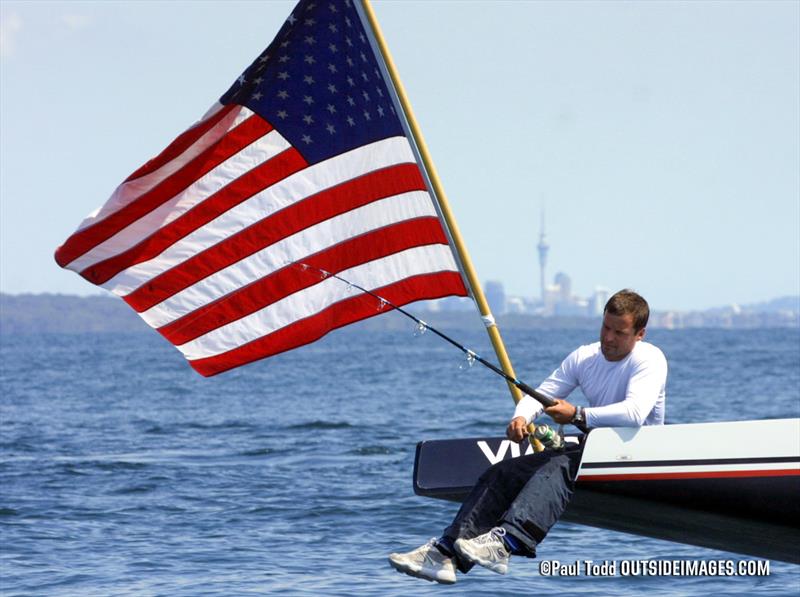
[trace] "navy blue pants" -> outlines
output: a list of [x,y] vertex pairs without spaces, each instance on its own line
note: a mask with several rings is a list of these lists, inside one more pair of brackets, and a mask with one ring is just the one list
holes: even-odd
[[[443,536],[445,543],[451,545],[458,538],[469,539],[487,532],[496,527],[502,527],[516,539],[521,548],[521,555],[536,557],[536,547],[563,513],[574,492],[575,479],[584,447],[569,443],[564,451],[548,451],[504,460],[488,468],[479,479],[462,505],[450,526],[445,529]],[[458,569],[465,573],[472,567],[471,563],[460,560],[456,553],[455,557]]]

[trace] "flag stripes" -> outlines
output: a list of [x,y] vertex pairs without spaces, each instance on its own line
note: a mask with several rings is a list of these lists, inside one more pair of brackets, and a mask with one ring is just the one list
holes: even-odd
[[[255,194],[305,167],[307,163],[296,150],[290,148],[282,151],[270,159],[254,167],[171,221],[169,219],[176,216],[175,210],[165,217],[159,217],[158,210],[150,214],[148,219],[165,221],[156,235],[151,233],[144,239],[123,252],[87,268],[81,274],[97,284],[103,284],[129,267],[155,258],[176,242]],[[136,242],[135,237],[131,237],[128,243]],[[142,224],[137,224],[137,229],[143,229]],[[180,195],[188,195],[190,189]]]
[[[170,163],[177,167],[191,159],[194,155],[186,152],[192,148],[197,154],[209,144],[201,140],[208,134],[208,139],[214,139],[219,137],[213,134],[213,129],[217,128],[219,124],[227,119],[233,126],[228,125],[228,129],[235,127],[252,114],[250,110],[234,104],[226,105],[216,103],[199,122],[180,135],[164,150],[157,156],[147,162],[128,177],[124,183],[137,179],[141,180]],[[176,159],[184,155],[183,162]]]
[[235,127],[252,114],[249,109],[234,105],[227,106],[217,103],[201,120],[183,134],[158,156],[144,165],[119,186],[104,205],[86,218],[78,227],[78,231],[101,223],[109,215],[120,209],[186,163],[222,136],[228,130]]
[[260,221],[267,215],[275,213],[326,189],[367,174],[373,170],[386,168],[398,164],[414,164],[413,154],[405,138],[391,138],[349,152],[311,166],[277,183],[222,214],[216,219],[194,232],[186,236],[153,259],[130,267],[101,286],[121,296],[127,296],[144,285],[149,284],[142,292],[147,293],[158,286],[156,276],[176,267],[193,256]]
[[[215,262],[212,255],[217,252],[211,251],[170,272],[168,288],[182,286],[176,279],[178,275],[200,278],[195,284],[173,294],[161,302],[140,314],[152,327],[160,327],[187,313],[192,310],[203,306],[221,295],[229,293],[304,257],[324,250],[329,247],[334,248],[344,240],[408,219],[436,216],[426,194],[417,192],[391,197],[359,208],[305,229],[225,267],[229,255],[223,255],[220,260]],[[195,269],[213,272],[206,276],[195,275]],[[403,239],[407,246],[411,246],[413,235]],[[372,239],[380,242],[380,236]]]
[[[79,272],[98,260],[113,255],[114,243],[107,247],[103,245],[104,241],[124,232],[127,227],[133,224],[169,200],[177,201],[176,195],[187,189],[190,184],[195,188],[201,189],[204,181],[202,177],[271,131],[271,126],[260,118],[251,116],[179,169],[173,174],[162,180],[152,188],[101,221],[74,234],[55,254],[59,264]],[[247,166],[247,162],[236,160],[231,162],[241,168]],[[147,233],[145,220],[141,227],[143,233]]]
[[[319,339],[331,330],[340,328],[373,316],[377,314],[374,298],[360,293],[327,308],[308,318],[296,321],[277,331],[220,355],[190,361],[190,365],[201,375],[211,376],[260,359],[267,355],[273,355],[305,345]],[[436,298],[448,295],[463,295],[463,282],[459,273],[453,272],[443,272],[435,274],[419,275],[400,282],[372,290],[393,303],[401,306],[417,300]]]
[[275,302],[285,295],[293,294],[320,282],[320,270],[336,274],[369,260],[389,255],[403,248],[447,242],[438,220],[434,216],[413,220],[409,220],[353,238],[297,262],[291,263],[214,302],[197,308],[181,318],[159,327],[158,331],[173,344],[181,345],[224,325],[257,311]]
[[[400,218],[435,214],[427,194],[423,194],[419,211],[408,202],[385,202],[377,209],[357,211],[349,217],[332,219],[384,198],[426,188],[415,164],[403,164],[379,171],[342,184],[278,211],[205,250],[198,252],[181,265],[150,279],[147,285],[127,295],[124,299],[137,311],[145,311],[173,295],[237,262],[247,262],[250,256],[298,233],[303,235],[282,246],[273,246],[265,254],[272,257],[272,263],[279,265],[302,256],[304,251],[315,252],[339,238],[368,231],[369,227],[379,227],[393,222]],[[254,268],[268,267],[267,263],[259,263]],[[293,246],[295,251],[285,248]]]
[[[287,296],[256,312],[213,330],[204,335],[177,347],[190,360],[212,356],[232,350],[289,324],[293,321],[311,316],[352,295],[355,290],[338,279],[329,277],[306,289]],[[369,290],[389,285],[407,278],[426,273],[449,270],[452,266],[452,255],[448,247],[439,244],[421,247],[416,247],[362,264],[342,272],[342,277]],[[371,296],[374,309],[379,307],[375,298]],[[313,276],[317,272],[307,272]]]

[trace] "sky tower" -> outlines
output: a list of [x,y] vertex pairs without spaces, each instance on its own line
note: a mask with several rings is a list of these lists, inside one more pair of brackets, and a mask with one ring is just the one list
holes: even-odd
[[537,247],[539,256],[540,272],[540,278],[541,298],[543,305],[545,302],[546,289],[545,282],[545,269],[549,247],[545,237],[545,215],[544,208],[542,208],[541,215],[541,221],[540,238]]

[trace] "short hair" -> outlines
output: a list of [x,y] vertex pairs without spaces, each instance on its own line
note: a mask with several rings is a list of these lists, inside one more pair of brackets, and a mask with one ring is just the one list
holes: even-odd
[[621,316],[629,314],[633,315],[633,322],[635,331],[637,332],[646,327],[649,317],[649,305],[645,299],[635,292],[629,289],[624,289],[612,295],[604,307],[604,312],[612,315]]

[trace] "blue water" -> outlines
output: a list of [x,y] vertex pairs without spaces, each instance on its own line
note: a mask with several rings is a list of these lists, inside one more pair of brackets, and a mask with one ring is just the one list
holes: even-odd
[[[514,560],[506,578],[478,568],[449,589],[395,573],[385,562],[390,551],[411,549],[439,532],[454,513],[456,505],[414,496],[411,483],[414,446],[418,440],[502,434],[513,405],[503,382],[481,366],[461,371],[462,355],[429,333],[414,339],[409,332],[368,332],[357,327],[338,332],[315,344],[211,379],[200,378],[157,334],[2,336],[0,415],[0,590],[3,595],[393,595],[474,594],[703,595],[714,594],[791,595],[800,590],[800,567],[772,561],[768,577],[677,577],[551,578],[540,576],[536,560]],[[648,338],[662,347],[669,358],[668,421],[673,423],[800,416],[800,330],[653,330]],[[539,549],[539,557],[570,562],[580,559],[739,559],[736,555],[559,522]],[[594,331],[508,331],[504,335],[519,376],[534,385],[575,346],[594,340]],[[457,332],[458,339],[489,356],[485,334]]]

